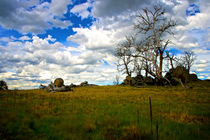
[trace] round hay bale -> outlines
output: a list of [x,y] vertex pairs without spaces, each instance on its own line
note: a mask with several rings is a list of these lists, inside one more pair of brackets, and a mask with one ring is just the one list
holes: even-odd
[[64,86],[64,80],[62,78],[59,78],[55,79],[54,83],[55,87],[60,87]]

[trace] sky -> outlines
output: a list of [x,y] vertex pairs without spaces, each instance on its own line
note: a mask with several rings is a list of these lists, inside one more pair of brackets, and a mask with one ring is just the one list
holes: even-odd
[[197,58],[191,72],[195,72],[200,79],[210,79],[210,7],[210,0],[0,0],[0,79],[6,81],[10,89],[18,88],[23,89],[37,88],[41,84],[47,85],[56,78],[60,77],[63,78],[66,85],[73,83],[78,84],[84,81],[87,81],[92,84],[105,85],[112,84],[116,75],[120,75],[121,80],[125,78],[125,75],[121,75],[117,70],[116,64],[117,59],[114,55],[114,51],[117,44],[121,41],[125,39],[125,36],[132,35],[133,31],[133,25],[136,20],[136,14],[146,7],[151,8],[151,6],[157,3],[162,5],[167,11],[166,15],[174,20],[178,23],[174,30],[174,36],[169,39],[173,42],[167,48],[176,51],[178,56],[180,51],[190,50],[194,52]]

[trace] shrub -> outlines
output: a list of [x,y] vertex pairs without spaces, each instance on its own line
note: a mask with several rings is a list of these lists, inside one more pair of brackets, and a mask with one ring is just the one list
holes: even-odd
[[2,80],[0,82],[0,90],[8,90],[8,87],[6,82]]

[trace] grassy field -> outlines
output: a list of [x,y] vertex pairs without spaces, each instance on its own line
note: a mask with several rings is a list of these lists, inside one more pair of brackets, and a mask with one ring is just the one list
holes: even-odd
[[[210,82],[199,81],[193,85],[193,89],[186,89],[179,87],[144,87],[140,88],[119,86],[110,86],[82,87],[74,88],[72,92],[58,93],[48,93],[42,90],[22,90],[0,91],[0,139],[56,139],[87,140],[91,139],[96,140],[120,140],[155,139],[171,140],[176,139],[195,140],[200,139],[204,140],[210,139]],[[150,112],[149,97],[151,97],[152,109],[152,130],[151,127],[151,117]]]

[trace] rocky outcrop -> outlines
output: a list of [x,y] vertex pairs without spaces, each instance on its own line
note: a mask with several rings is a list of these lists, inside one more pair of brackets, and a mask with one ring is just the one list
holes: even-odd
[[184,88],[184,84],[192,82],[199,80],[198,79],[196,74],[190,74],[186,68],[182,66],[177,66],[176,68],[168,70],[170,71],[168,72],[167,72],[164,78],[169,82],[167,83],[171,85],[175,85],[175,86],[179,84],[181,84]]
[[142,75],[138,75],[135,77],[126,76],[126,77],[122,84],[125,85],[137,86],[150,85],[154,85],[155,83],[153,78],[151,77],[143,77]]
[[98,86],[94,84],[89,84],[88,81],[85,81],[79,84],[81,85],[78,86],[82,87],[93,86]]
[[54,82],[54,83],[51,82],[48,86],[40,85],[40,89],[43,89],[47,91],[48,92],[54,93],[55,92],[61,92],[72,91],[71,87],[69,86],[65,86],[64,84],[64,80],[61,78],[57,78]]
[[122,85],[140,86],[152,85],[163,86],[168,85],[175,86],[179,84],[181,84],[184,88],[185,86],[185,84],[188,83],[193,82],[198,80],[197,75],[195,74],[189,74],[188,70],[185,67],[181,66],[177,66],[176,68],[168,70],[170,71],[168,72],[167,72],[163,78],[159,79],[155,79],[149,76],[147,77],[141,76],[143,75],[138,75],[135,77],[126,76],[125,80],[123,81]]

